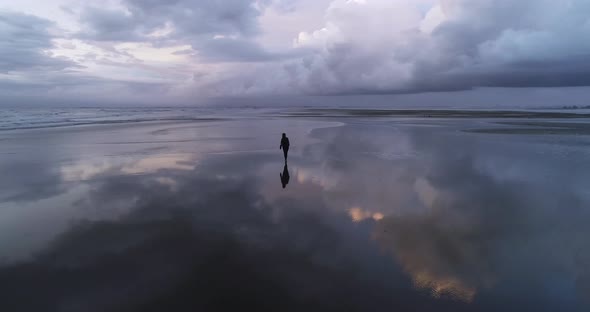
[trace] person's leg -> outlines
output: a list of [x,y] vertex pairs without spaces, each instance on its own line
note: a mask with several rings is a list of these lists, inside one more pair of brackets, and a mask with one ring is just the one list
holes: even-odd
[[287,160],[288,154],[288,150],[290,149],[286,148],[283,148],[284,156],[285,160]]

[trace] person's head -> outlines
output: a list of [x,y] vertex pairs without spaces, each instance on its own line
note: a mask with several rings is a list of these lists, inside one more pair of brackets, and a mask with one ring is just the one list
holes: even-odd
[[286,137],[286,133],[282,133],[282,137]]

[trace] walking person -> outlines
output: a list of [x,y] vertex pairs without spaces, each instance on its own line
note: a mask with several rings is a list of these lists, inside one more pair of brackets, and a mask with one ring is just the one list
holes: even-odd
[[288,138],[285,133],[283,133],[280,145],[280,149],[282,149],[284,154],[285,162],[287,162],[288,153],[290,145],[289,139]]

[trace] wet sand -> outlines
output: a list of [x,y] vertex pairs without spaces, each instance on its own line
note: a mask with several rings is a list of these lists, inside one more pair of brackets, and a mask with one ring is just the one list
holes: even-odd
[[465,118],[469,119],[486,118],[552,118],[569,119],[590,118],[590,114],[581,112],[551,111],[517,110],[457,110],[433,109],[429,110],[425,109],[333,109],[307,109],[294,111],[288,115],[292,116],[323,117],[389,117],[424,118]]
[[538,120],[536,121],[518,122],[512,121],[496,122],[492,124],[495,127],[475,129],[468,129],[467,132],[499,134],[511,134],[534,135],[590,135],[590,122],[569,122],[549,120]]
[[[590,136],[572,136],[567,130],[586,131],[584,120],[543,116],[520,121],[503,114],[467,119],[454,113],[443,120],[421,119],[423,112],[406,116],[328,111],[313,115],[282,112],[253,118],[227,118],[220,120],[143,122],[131,124],[94,125],[0,132],[0,250],[1,310],[6,311],[136,311],[189,310],[349,311],[588,311],[590,292],[590,170],[585,170],[590,158]],[[281,132],[288,134],[291,144],[287,169],[279,145]],[[557,131],[552,136],[519,134],[520,129]],[[282,173],[289,171],[289,183],[283,188]]]

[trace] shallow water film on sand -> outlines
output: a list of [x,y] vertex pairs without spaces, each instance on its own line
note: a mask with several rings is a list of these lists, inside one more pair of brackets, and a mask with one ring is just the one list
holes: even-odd
[[[68,118],[27,115],[26,126],[5,123],[0,133],[0,310],[5,311],[183,311],[187,310],[350,311],[588,311],[590,294],[590,155],[587,116],[466,112],[403,112],[324,110],[221,112],[164,110],[136,112],[111,110],[88,120],[84,111],[71,113]],[[287,163],[278,147],[283,132],[288,134],[291,144]]]

